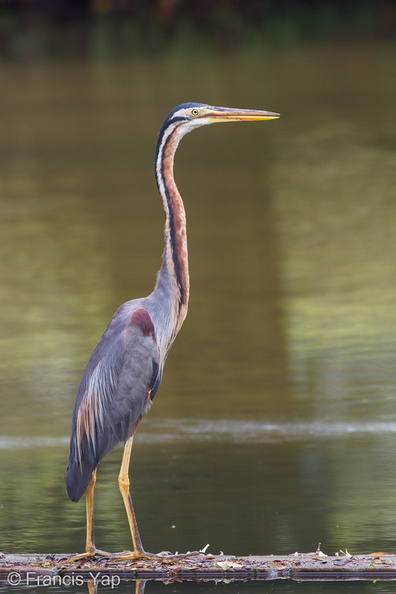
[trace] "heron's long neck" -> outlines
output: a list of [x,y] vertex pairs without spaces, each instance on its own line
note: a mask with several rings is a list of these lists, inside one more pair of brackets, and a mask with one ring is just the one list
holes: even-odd
[[185,209],[174,179],[173,172],[174,155],[181,137],[180,131],[177,125],[169,129],[165,129],[159,139],[159,143],[157,148],[156,165],[155,171],[158,188],[162,198],[165,217],[165,245],[162,258],[162,265],[158,275],[156,289],[165,292],[171,303],[172,315],[174,327],[174,338],[179,330],[187,314],[189,294],[189,277]]

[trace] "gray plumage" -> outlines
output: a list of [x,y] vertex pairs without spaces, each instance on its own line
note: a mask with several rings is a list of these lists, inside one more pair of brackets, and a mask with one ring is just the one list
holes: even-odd
[[[145,332],[138,323],[130,323],[134,313],[140,310],[145,300],[136,300],[124,304],[118,309],[94,351],[87,365],[80,384],[72,417],[72,433],[80,438],[80,443],[76,440],[72,440],[66,480],[67,491],[71,500],[78,501],[85,492],[93,471],[106,454],[114,448],[118,443],[126,441],[150,405],[160,382],[162,370],[160,353],[155,337],[150,333]],[[78,420],[84,400],[90,408],[92,431],[79,430]]]

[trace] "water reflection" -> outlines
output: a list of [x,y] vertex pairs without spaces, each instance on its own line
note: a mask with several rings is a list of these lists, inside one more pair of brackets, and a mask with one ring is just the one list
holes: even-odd
[[[314,550],[319,540],[327,554],[346,547],[354,553],[394,549],[394,500],[395,364],[395,174],[395,79],[390,74],[396,51],[392,45],[319,46],[265,53],[258,51],[207,57],[194,54],[195,77],[190,78],[191,56],[165,56],[103,66],[89,64],[0,66],[2,123],[0,173],[1,291],[0,295],[1,451],[0,519],[4,551],[74,551],[84,546],[84,506],[68,502],[62,486],[71,409],[82,368],[114,310],[124,300],[151,292],[162,249],[162,215],[151,172],[155,137],[166,111],[184,99],[279,110],[284,117],[275,124],[212,127],[185,139],[176,159],[176,177],[187,206],[192,283],[191,313],[170,355],[160,393],[139,434],[132,462],[135,500],[145,546],[148,550],[201,548],[210,542],[212,550],[240,554]],[[116,482],[120,457],[117,450],[101,465],[96,520],[99,545],[116,550],[130,542]]]
[[[373,592],[373,583],[369,581],[326,582],[322,581],[315,581],[295,582],[283,580],[272,582],[261,581],[257,582],[245,582],[226,579],[218,582],[197,582],[193,581],[180,583],[165,583],[158,581],[141,581],[136,585],[134,580],[121,581],[120,585],[116,587],[93,583],[88,581],[81,585],[67,588],[67,592],[84,592],[91,594],[98,592],[106,594],[115,593],[142,594],[163,593],[171,591],[177,594],[186,592],[192,594],[200,592],[210,593],[219,591],[225,594],[252,594],[265,591],[278,592],[288,594],[297,592],[307,594],[313,592],[330,593],[336,590],[348,593]],[[375,591],[384,594],[394,592],[394,584],[390,582],[381,582],[375,581]],[[37,586],[33,590],[39,594],[48,593],[48,586]],[[51,586],[51,592],[64,592],[64,586]],[[26,588],[16,588],[12,590],[17,594],[25,592]]]

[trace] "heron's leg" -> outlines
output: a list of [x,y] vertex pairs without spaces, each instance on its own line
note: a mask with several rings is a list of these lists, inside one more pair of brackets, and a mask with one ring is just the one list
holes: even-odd
[[201,553],[196,551],[185,554],[178,554],[174,555],[166,553],[164,554],[154,554],[146,552],[143,548],[132,501],[129,489],[130,482],[129,479],[129,466],[133,442],[133,435],[125,442],[124,451],[118,481],[120,490],[124,503],[130,528],[134,551],[132,552],[125,551],[125,552],[115,556],[116,561],[122,560],[135,559],[179,559],[188,556],[194,556]]
[[89,557],[93,557],[96,555],[110,557],[112,554],[96,549],[94,542],[94,526],[93,522],[94,502],[94,492],[96,481],[96,475],[97,469],[95,469],[92,474],[91,478],[85,493],[86,497],[86,542],[85,553],[73,555],[68,559],[68,562],[74,562]]
[[94,543],[93,511],[94,509],[94,491],[96,480],[96,468],[93,473],[86,491],[86,552],[81,554],[74,555],[69,558],[67,562],[73,562],[96,556],[102,556],[115,561],[135,559],[179,559],[188,556],[193,556],[203,554],[197,551],[184,554],[156,554],[148,553],[144,551],[139,531],[129,488],[130,483],[129,478],[129,466],[133,442],[133,435],[125,443],[123,456],[118,481],[120,490],[124,503],[130,528],[134,551],[125,551],[121,553],[110,553],[96,549]]
[[94,539],[93,510],[94,512],[94,492],[96,481],[96,475],[97,469],[95,469],[92,474],[89,484],[86,491],[86,552],[91,552],[95,550]]
[[145,555],[138,527],[135,513],[129,488],[130,483],[129,476],[129,467],[133,441],[133,435],[125,442],[124,450],[118,481],[119,487],[125,507],[131,533],[134,551],[135,556]]

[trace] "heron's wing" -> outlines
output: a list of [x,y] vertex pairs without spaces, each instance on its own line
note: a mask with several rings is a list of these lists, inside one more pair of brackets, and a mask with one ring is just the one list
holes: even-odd
[[156,340],[154,327],[148,312],[142,307],[125,316],[125,312],[117,312],[93,353],[82,377],[73,413],[70,455],[66,483],[70,499],[78,500],[84,492],[94,469],[105,455],[118,443],[127,439],[136,429],[144,413],[148,408],[161,379],[160,356]]
[[[134,312],[123,334],[122,341],[123,363],[118,376],[114,396],[108,403],[107,410],[107,420],[114,434],[118,441],[125,441],[136,429],[143,415],[150,406],[156,390],[161,380],[160,355],[156,340],[154,327],[147,311],[142,308]],[[106,394],[110,393],[109,389]]]

